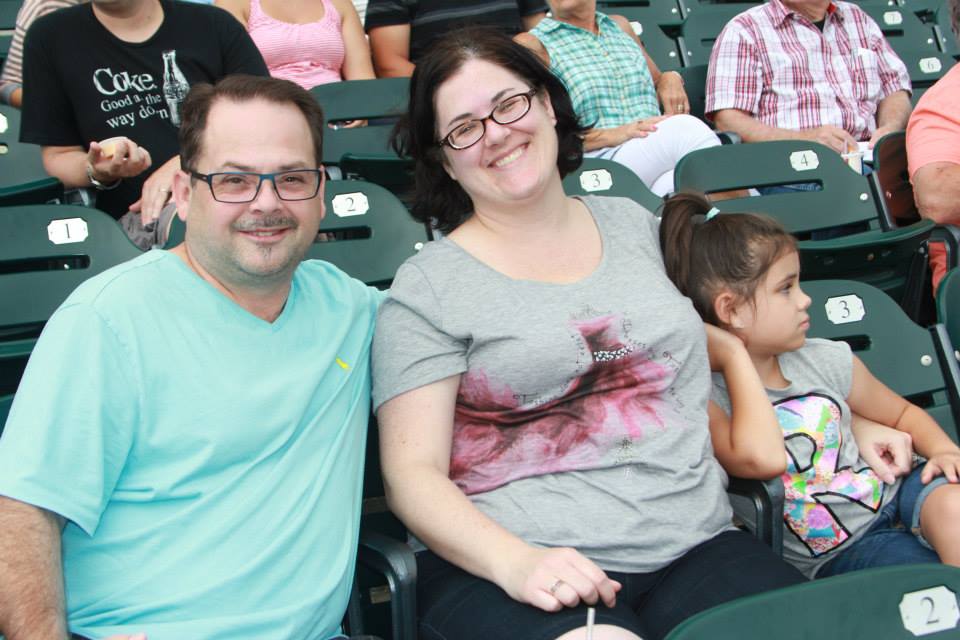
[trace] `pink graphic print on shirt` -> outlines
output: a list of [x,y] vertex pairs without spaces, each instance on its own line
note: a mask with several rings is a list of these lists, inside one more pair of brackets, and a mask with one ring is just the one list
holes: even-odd
[[506,385],[498,383],[481,370],[470,370],[462,376],[455,415],[454,439],[450,465],[450,478],[468,494],[488,491],[517,479],[551,473],[615,465],[616,450],[645,436],[649,429],[664,429],[664,413],[669,411],[663,396],[676,377],[675,369],[652,360],[653,353],[626,339],[622,316],[608,315],[585,321],[573,321],[573,328],[591,360],[585,371],[571,381],[559,397],[540,403],[523,403],[517,393]]
[[829,504],[856,504],[875,512],[882,503],[883,484],[870,468],[856,471],[848,467],[838,468],[840,451],[843,443],[840,427],[841,409],[833,399],[816,394],[787,399],[776,404],[775,409],[784,436],[788,454],[788,468],[782,477],[785,487],[784,520],[788,529],[800,539],[814,557],[831,551],[847,540],[852,534]]

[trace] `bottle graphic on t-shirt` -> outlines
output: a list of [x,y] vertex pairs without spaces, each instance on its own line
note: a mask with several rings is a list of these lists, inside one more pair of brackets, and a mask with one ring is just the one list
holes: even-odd
[[163,73],[163,83],[162,87],[164,98],[166,102],[170,116],[170,120],[174,126],[180,127],[180,116],[179,111],[180,105],[186,96],[190,87],[185,77],[177,65],[175,49],[162,52],[164,66]]

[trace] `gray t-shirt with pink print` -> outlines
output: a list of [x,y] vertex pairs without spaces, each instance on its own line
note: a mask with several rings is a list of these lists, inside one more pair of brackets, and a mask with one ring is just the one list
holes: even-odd
[[659,247],[657,218],[629,199],[593,197],[583,199],[596,221],[604,247],[601,263],[591,275],[571,285],[510,279],[480,262],[448,238],[429,244],[399,270],[388,298],[381,308],[374,347],[374,406],[404,392],[461,373],[454,420],[450,476],[481,511],[533,545],[575,547],[607,570],[647,572],[659,569],[697,545],[730,528],[732,515],[724,487],[727,477],[712,453],[706,409],[711,384],[703,326],[694,309],[666,277]]

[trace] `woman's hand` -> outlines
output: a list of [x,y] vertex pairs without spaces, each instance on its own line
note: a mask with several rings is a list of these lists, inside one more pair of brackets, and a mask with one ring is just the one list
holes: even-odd
[[615,129],[620,139],[616,144],[621,144],[633,138],[642,138],[646,137],[651,133],[657,130],[656,124],[665,119],[668,116],[656,116],[628,123],[620,126]]
[[707,346],[711,370],[717,372],[723,372],[736,356],[745,350],[745,345],[739,337],[725,330],[704,322],[707,338]]
[[911,436],[907,433],[881,424],[854,413],[851,420],[851,428],[862,458],[885,484],[893,484],[897,477],[904,476],[910,472],[913,452]]
[[661,74],[656,84],[656,91],[658,99],[662,106],[664,114],[668,115],[690,113],[690,105],[688,97],[685,91],[682,78],[678,72],[672,71],[668,71]]
[[496,581],[512,598],[547,611],[558,611],[564,607],[575,607],[582,602],[592,606],[600,602],[611,608],[616,604],[616,595],[623,585],[611,579],[593,562],[572,548],[555,548],[545,549],[528,546],[521,556],[512,558],[505,564],[508,573]]

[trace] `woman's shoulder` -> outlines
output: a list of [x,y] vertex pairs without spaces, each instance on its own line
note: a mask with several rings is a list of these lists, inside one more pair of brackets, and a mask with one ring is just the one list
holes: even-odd
[[631,198],[619,196],[608,196],[589,195],[581,197],[582,201],[590,211],[601,228],[607,227],[620,229],[629,228],[635,231],[638,227],[645,232],[649,231],[656,234],[659,227],[659,219],[650,211]]

